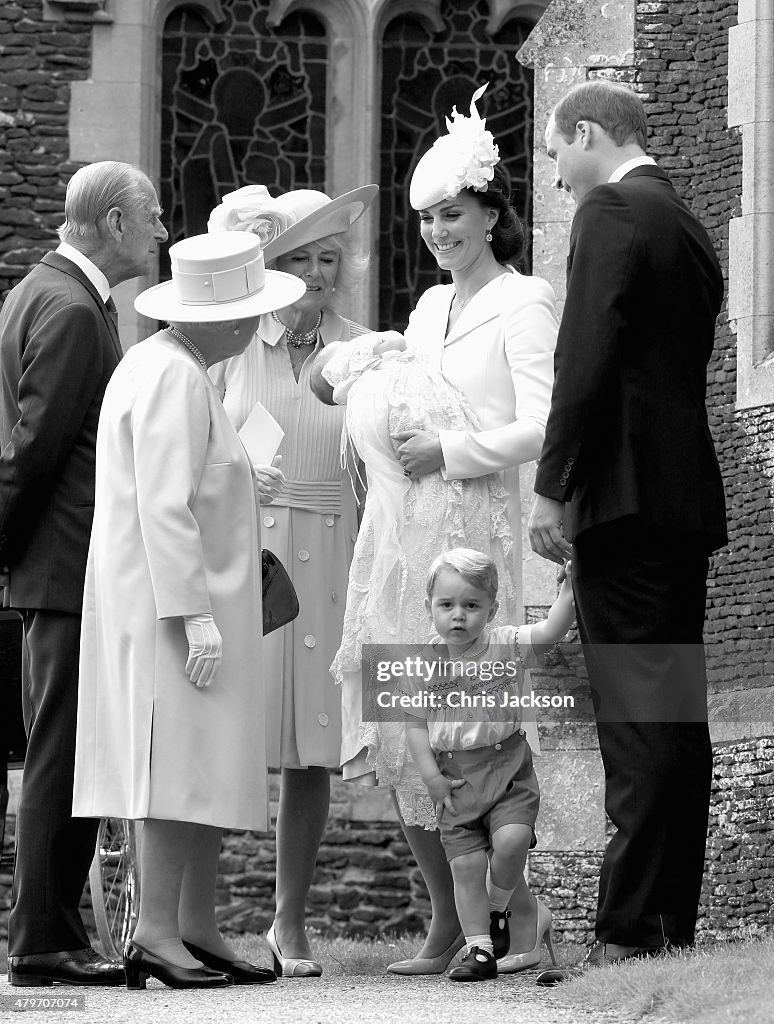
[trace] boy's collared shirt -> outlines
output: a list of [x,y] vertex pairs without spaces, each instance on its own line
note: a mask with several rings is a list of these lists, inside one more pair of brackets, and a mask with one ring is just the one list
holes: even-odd
[[462,656],[450,656],[441,638],[437,635],[426,648],[427,664],[452,665],[457,672],[438,672],[425,679],[406,681],[405,692],[411,695],[422,694],[425,703],[406,711],[410,716],[426,720],[431,748],[436,752],[462,750],[493,746],[505,740],[519,730],[523,730],[534,752],[539,752],[539,745],[534,709],[523,706],[522,699],[531,697],[532,689],[528,669],[541,666],[543,662],[531,646],[531,625],[508,626],[487,629]]

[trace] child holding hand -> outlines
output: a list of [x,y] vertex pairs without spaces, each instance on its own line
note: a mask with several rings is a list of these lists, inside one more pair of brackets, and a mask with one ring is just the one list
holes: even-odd
[[480,981],[524,969],[539,964],[544,940],[553,959],[550,910],[538,900],[535,948],[526,953],[507,955],[510,943],[507,907],[515,893],[514,905],[531,899],[523,875],[528,850],[535,845],[534,826],[539,805],[539,789],[523,727],[524,668],[539,665],[541,656],[568,631],[575,617],[568,563],[561,590],[546,619],[532,625],[486,628],[497,612],[498,573],[493,560],[473,549],[457,548],[436,557],[428,572],[426,605],[438,635],[430,644],[437,670],[428,676],[422,703],[406,713],[406,737],[411,755],[437,808],[441,838],[453,876],[456,906],[467,944],[466,958],[448,974],[453,981]]

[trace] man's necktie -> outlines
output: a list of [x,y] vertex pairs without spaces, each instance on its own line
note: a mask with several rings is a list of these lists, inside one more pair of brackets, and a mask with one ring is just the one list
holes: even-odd
[[106,308],[118,331],[118,312],[111,295],[109,295],[105,303]]

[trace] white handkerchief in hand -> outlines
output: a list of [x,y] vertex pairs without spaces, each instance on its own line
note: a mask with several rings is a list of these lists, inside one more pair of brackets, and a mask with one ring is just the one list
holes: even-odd
[[253,465],[271,465],[284,436],[284,432],[277,422],[260,402],[257,402],[239,432],[239,436]]

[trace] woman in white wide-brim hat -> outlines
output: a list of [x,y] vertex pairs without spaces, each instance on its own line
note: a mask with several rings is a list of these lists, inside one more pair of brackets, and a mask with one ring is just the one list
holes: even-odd
[[[245,352],[212,369],[224,396],[224,409],[239,430],[257,403],[264,405],[285,432],[279,451],[287,486],[262,513],[262,540],[286,565],[297,591],[301,610],[297,620],[264,641],[269,764],[282,770],[277,826],[276,916],[267,938],[275,958],[275,969],[286,977],[313,977],[321,974],[304,930],[306,901],[329,808],[330,788],[329,769],[339,767],[341,752],[341,694],[328,671],[341,636],[348,573],[357,529],[356,502],[339,453],[344,410],[322,406],[309,391],[309,370],[313,355],[334,342],[346,343],[366,330],[342,315],[368,265],[352,238],[350,227],[375,199],[377,185],[366,185],[333,199],[319,191],[301,188],[273,199],[263,186],[248,186],[228,195],[212,213],[208,227],[211,233],[235,228],[261,237],[267,263],[303,281],[304,294],[283,308],[260,319],[255,336]],[[276,469],[266,466],[257,469],[258,478],[269,484]]]
[[142,820],[140,919],[124,957],[128,987],[139,988],[150,974],[174,988],[274,981],[274,973],[239,960],[219,935],[213,907],[222,828],[267,830],[268,824],[261,645],[261,561],[256,489],[251,465],[207,372],[211,365],[244,350],[262,313],[293,301],[304,289],[293,276],[266,271],[259,239],[240,233],[195,236],[171,246],[172,280],[141,293],[134,303],[139,312],[168,325],[127,352],[106,389],[97,437],[95,513],[87,569],[82,628],[74,805],[75,816],[111,816]]

